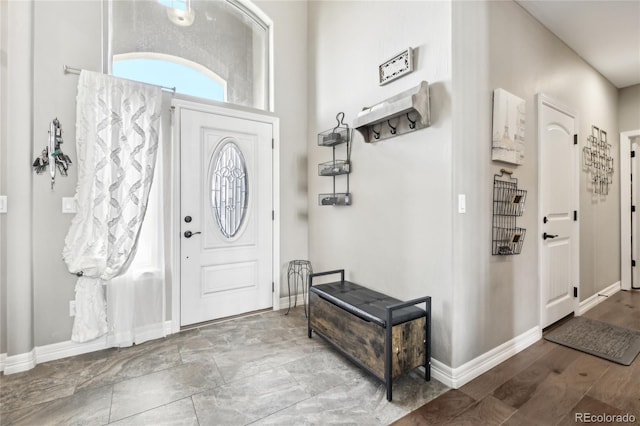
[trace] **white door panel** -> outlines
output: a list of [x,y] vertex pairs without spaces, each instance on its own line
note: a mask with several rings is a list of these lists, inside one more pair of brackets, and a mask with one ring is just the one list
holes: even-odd
[[578,227],[573,212],[577,211],[579,184],[577,172],[578,168],[578,150],[573,138],[577,128],[575,115],[541,95],[539,99],[538,117],[539,161],[539,178],[540,252],[539,266],[541,305],[541,326],[545,327],[560,319],[574,311],[575,300],[573,293],[574,286],[579,287]]
[[[272,158],[271,141],[274,133],[271,124],[245,119],[186,109],[182,109],[180,118],[181,156],[181,246],[181,325],[187,325],[271,307],[272,303]],[[189,231],[195,233],[189,237],[184,233]]]
[[[640,244],[640,238],[638,232],[638,221],[637,217],[640,212],[638,209],[640,209],[640,185],[631,178],[631,206],[636,206],[636,210],[631,212],[631,255],[632,265],[635,259],[636,265],[631,267],[631,287],[636,289],[640,287],[640,276],[639,272],[640,266],[640,258],[639,254]],[[631,139],[631,150],[635,152],[635,156],[630,158],[630,162],[631,176],[637,180],[640,175],[640,171],[638,165],[638,158],[640,155],[640,136]],[[626,259],[625,267],[629,264],[628,259]],[[628,196],[628,194],[621,194],[621,196]]]

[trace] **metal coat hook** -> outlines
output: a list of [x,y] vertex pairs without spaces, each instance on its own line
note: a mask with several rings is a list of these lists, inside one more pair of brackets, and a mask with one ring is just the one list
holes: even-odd
[[371,129],[374,134],[374,139],[380,139],[380,130],[376,131],[375,129],[375,125],[370,127],[372,128]]
[[406,115],[409,122],[410,122],[409,127],[411,129],[415,129],[416,125],[416,121],[411,119],[409,113],[406,114]]
[[397,132],[397,128],[392,125],[390,121],[391,120],[387,120],[387,123],[390,129],[390,133],[393,135],[395,135]]
[[503,169],[500,170],[501,174],[506,174],[511,175],[513,174],[513,170],[501,168]]

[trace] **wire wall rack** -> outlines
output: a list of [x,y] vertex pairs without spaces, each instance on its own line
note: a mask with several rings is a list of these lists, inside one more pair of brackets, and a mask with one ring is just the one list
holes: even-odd
[[[332,185],[333,192],[319,194],[318,199],[319,205],[324,206],[344,206],[351,205],[352,198],[349,185],[349,176],[351,172],[351,154],[352,130],[348,125],[344,123],[344,112],[339,112],[336,116],[337,126],[318,134],[318,146],[327,147],[332,147],[332,160],[318,164],[318,175],[332,177],[333,180]],[[344,181],[346,185],[346,192],[336,192],[336,176],[344,175]],[[336,154],[336,147],[343,144],[346,146],[345,151],[346,159],[337,159]]]
[[521,253],[527,229],[516,226],[516,218],[524,214],[527,191],[518,188],[518,180],[512,176],[513,172],[505,169],[501,169],[501,173],[494,175],[493,190],[493,218],[492,241],[492,255],[516,255]]
[[593,192],[600,195],[608,195],[609,187],[613,182],[614,162],[611,151],[612,145],[608,143],[606,131],[592,125],[591,128],[591,134],[587,138],[587,143],[583,150],[583,167],[590,175],[590,179],[592,184]]

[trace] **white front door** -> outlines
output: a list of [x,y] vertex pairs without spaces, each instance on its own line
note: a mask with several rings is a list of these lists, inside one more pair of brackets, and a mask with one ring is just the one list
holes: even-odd
[[[631,288],[636,289],[640,288],[640,241],[638,230],[639,223],[638,218],[640,206],[640,184],[630,179],[631,193],[631,222],[631,261],[625,259],[627,265],[631,264]],[[640,155],[640,135],[630,139],[631,145],[631,151],[634,152],[634,156],[630,158],[631,177],[636,176],[636,180],[640,175],[640,168],[638,164],[638,159]],[[626,196],[624,194],[620,196]]]
[[180,162],[181,166],[180,207],[181,326],[207,321],[271,307],[273,303],[272,292],[272,243],[273,239],[272,202],[272,150],[273,124],[228,115],[181,108],[180,113]]
[[574,311],[574,287],[579,287],[579,251],[577,214],[579,199],[579,186],[578,145],[574,145],[574,136],[577,132],[577,122],[575,114],[543,95],[539,95],[538,100],[539,188],[539,225],[540,232],[539,271],[541,302],[541,327],[546,327]]

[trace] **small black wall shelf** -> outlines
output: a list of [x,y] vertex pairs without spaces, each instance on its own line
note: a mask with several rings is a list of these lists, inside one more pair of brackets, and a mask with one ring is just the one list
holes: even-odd
[[[345,113],[341,112],[336,115],[337,126],[318,134],[318,146],[332,147],[332,160],[318,164],[318,176],[332,177],[333,181],[333,192],[329,193],[319,194],[319,205],[351,205],[351,194],[349,188],[349,175],[351,172],[351,130],[348,125],[343,123]],[[336,192],[336,177],[345,175],[346,185],[346,192]],[[346,149],[346,160],[336,159],[336,147],[340,145],[345,145]]]

